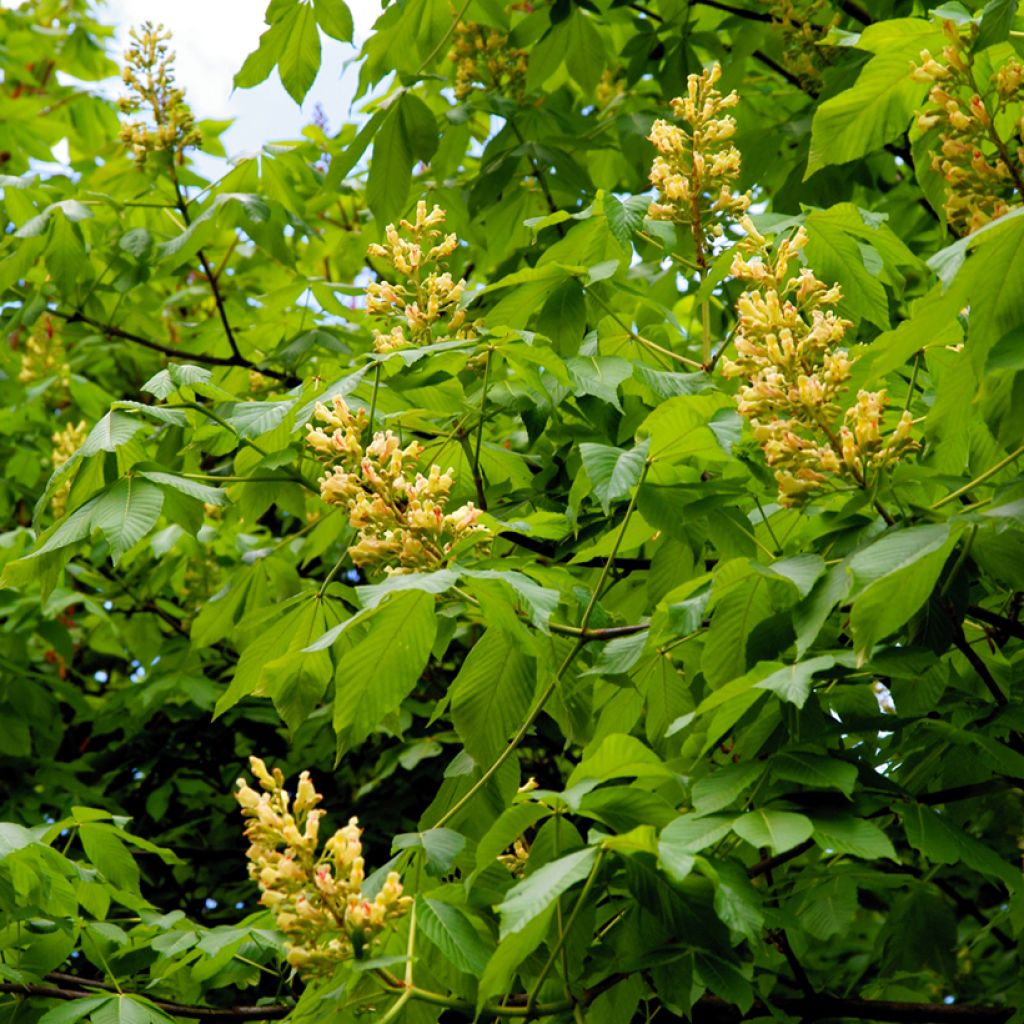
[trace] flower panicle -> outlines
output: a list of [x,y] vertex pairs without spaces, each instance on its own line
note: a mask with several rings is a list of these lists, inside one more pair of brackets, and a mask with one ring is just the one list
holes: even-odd
[[455,281],[446,267],[448,258],[457,250],[459,243],[456,233],[443,233],[441,228],[446,218],[445,210],[435,204],[428,213],[426,201],[419,201],[415,220],[386,225],[384,242],[371,244],[367,250],[370,257],[387,260],[393,270],[394,281],[384,280],[373,282],[367,286],[367,311],[374,320],[374,347],[377,352],[384,353],[411,346],[423,346],[445,339],[468,339],[476,336],[478,324],[467,322],[461,303],[466,286],[465,279]]
[[508,34],[500,29],[475,22],[460,21],[454,31],[453,42],[447,58],[455,65],[454,93],[457,100],[464,101],[475,91],[495,92],[520,103],[524,100],[529,51],[512,45]]
[[478,521],[480,511],[470,502],[450,511],[446,510],[454,480],[451,468],[443,473],[438,465],[431,465],[425,476],[415,468],[424,449],[415,441],[403,447],[392,431],[378,431],[364,448],[362,437],[368,423],[364,410],[352,411],[341,397],[335,396],[330,406],[318,402],[313,415],[323,426],[308,425],[307,442],[320,457],[330,464],[319,484],[323,501],[346,509],[350,525],[358,531],[357,542],[348,549],[355,565],[365,568],[382,568],[390,574],[438,568],[446,563],[456,545],[468,539],[484,541],[490,535]]
[[772,22],[781,37],[783,62],[787,69],[798,78],[803,85],[816,88],[820,86],[823,71],[827,65],[827,47],[823,42],[832,30],[840,24],[841,18],[829,0],[768,0],[766,5]]
[[307,979],[326,976],[342,961],[366,956],[388,925],[408,912],[413,899],[403,894],[401,876],[393,871],[373,899],[363,892],[365,869],[358,818],[353,817],[321,845],[319,839],[320,823],[325,812],[317,806],[323,801],[305,770],[300,774],[294,798],[286,791],[280,769],[269,770],[259,757],[250,757],[250,768],[262,791],[252,788],[244,778],[239,778],[235,795],[246,821],[248,873],[261,889],[261,903],[273,912],[278,929],[284,934],[288,963]]
[[[52,465],[55,471],[66,464],[86,440],[89,430],[86,420],[81,420],[77,423],[68,423],[63,429],[53,433],[51,439],[53,446],[51,456]],[[66,479],[54,493],[51,500],[51,506],[55,516],[59,518],[65,513],[72,483],[71,479]]]
[[750,193],[735,193],[734,187],[741,174],[741,154],[732,141],[736,128],[735,119],[726,112],[740,103],[736,91],[723,96],[715,86],[721,77],[721,65],[715,64],[702,72],[688,76],[686,95],[671,100],[673,117],[685,126],[663,119],[654,121],[648,138],[658,151],[649,175],[659,197],[648,208],[651,219],[670,221],[688,226],[693,235],[699,266],[705,267],[711,239],[723,235],[723,222],[745,213],[751,202]]
[[938,146],[931,156],[931,166],[946,180],[944,209],[949,226],[960,235],[969,234],[1024,202],[1024,116],[1015,113],[1023,99],[1024,63],[1014,56],[1001,63],[983,85],[974,70],[971,46],[975,25],[963,31],[950,20],[943,24],[947,42],[938,56],[924,49],[918,62],[911,64],[910,78],[930,85],[927,104],[917,117],[917,128],[924,133],[937,129]]
[[747,235],[737,246],[730,272],[747,285],[737,301],[738,324],[734,335],[736,359],[722,359],[722,375],[744,380],[736,400],[739,413],[748,419],[778,482],[780,504],[790,507],[802,504],[840,479],[867,488],[872,478],[918,446],[911,436],[912,416],[904,411],[892,433],[883,434],[882,422],[887,401],[886,391],[859,391],[853,406],[842,409],[854,359],[843,345],[846,333],[854,325],[834,310],[842,296],[838,285],[827,286],[806,266],[793,275],[789,270],[809,241],[803,227],[771,249],[768,239],[759,233],[748,216],[740,221]]
[[151,152],[169,152],[178,164],[183,162],[185,149],[201,144],[201,135],[191,110],[185,101],[185,91],[176,85],[174,67],[175,55],[168,47],[172,35],[163,25],[146,22],[131,31],[131,45],[126,53],[122,78],[130,93],[118,101],[122,112],[128,115],[146,111],[150,117],[127,122],[120,128],[119,139],[128,146],[137,166],[142,168]]
[[25,348],[22,354],[18,380],[25,384],[34,384],[54,376],[65,388],[70,384],[71,367],[68,360],[59,325],[49,313],[43,313],[33,324],[25,343]]

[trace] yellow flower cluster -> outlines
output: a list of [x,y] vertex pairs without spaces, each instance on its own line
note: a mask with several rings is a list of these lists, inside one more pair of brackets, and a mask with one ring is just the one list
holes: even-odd
[[459,101],[465,100],[474,90],[495,91],[520,103],[524,96],[528,57],[526,49],[510,46],[508,34],[499,29],[474,22],[459,22],[448,58],[456,66],[454,92]]
[[951,229],[965,235],[999,217],[1024,200],[1024,117],[1018,115],[1024,80],[1024,64],[1015,57],[1008,59],[991,75],[986,88],[980,86],[974,70],[970,42],[950,20],[943,25],[948,42],[938,59],[925,49],[910,73],[914,80],[932,83],[928,104],[916,121],[921,132],[939,127],[939,150],[932,155],[932,167],[944,176],[946,183],[945,213]]
[[130,95],[119,100],[119,107],[123,113],[134,114],[145,108],[151,113],[152,123],[141,120],[128,122],[122,126],[119,137],[130,149],[138,167],[142,166],[151,152],[169,151],[179,164],[183,162],[185,148],[201,143],[201,136],[190,109],[184,101],[184,90],[176,88],[173,66],[175,55],[168,50],[167,43],[172,34],[162,26],[146,22],[140,28],[131,30],[132,44],[125,56],[126,64],[122,73],[123,82],[129,87]]
[[[54,470],[58,469],[65,464],[84,442],[88,433],[86,421],[82,420],[75,424],[69,423],[64,429],[53,433],[51,438],[53,446],[51,457]],[[51,502],[54,514],[58,518],[64,514],[68,497],[71,487],[71,480],[67,479],[54,493]]]
[[724,97],[715,87],[721,76],[721,66],[716,64],[699,75],[688,76],[687,96],[673,99],[671,104],[674,117],[689,126],[685,128],[661,119],[655,121],[648,137],[658,151],[650,173],[650,180],[657,190],[659,198],[649,206],[649,216],[654,219],[671,221],[689,226],[694,238],[697,262],[702,268],[706,266],[710,236],[717,237],[723,234],[722,220],[744,213],[752,202],[749,194],[735,194],[733,189],[741,171],[741,155],[731,141],[736,129],[734,117],[723,113],[740,102],[735,90]]
[[31,384],[55,376],[66,386],[69,381],[71,370],[58,327],[50,315],[44,313],[34,323],[27,339],[18,376],[20,383]]
[[822,72],[826,64],[820,43],[840,21],[840,15],[833,10],[830,0],[770,0],[768,13],[780,32],[783,46],[783,60],[785,65],[806,86],[816,86],[820,83]]
[[386,244],[372,243],[367,250],[369,256],[388,260],[395,272],[396,282],[377,281],[367,287],[367,310],[386,330],[374,328],[374,344],[376,351],[384,353],[408,346],[421,346],[445,339],[473,338],[476,333],[476,324],[466,322],[466,313],[459,305],[467,283],[463,280],[455,281],[445,267],[447,259],[458,247],[458,238],[453,232],[443,236],[439,227],[445,220],[446,212],[437,205],[428,213],[425,201],[419,201],[414,222],[402,220],[399,225],[390,224],[385,228]]
[[260,902],[273,911],[278,929],[285,935],[288,963],[307,979],[330,974],[340,961],[366,956],[385,926],[407,912],[413,900],[404,895],[400,875],[392,871],[372,901],[362,893],[365,870],[358,821],[354,816],[319,848],[319,824],[325,812],[317,807],[322,799],[305,771],[301,773],[293,801],[284,787],[284,778],[279,768],[270,771],[259,757],[250,757],[251,769],[263,792],[252,789],[244,779],[238,779],[236,796],[247,822],[249,876],[258,883],[262,893]]
[[335,397],[330,408],[319,402],[314,415],[327,429],[309,424],[307,441],[318,454],[333,464],[319,484],[324,502],[346,508],[350,525],[358,530],[358,542],[348,549],[354,563],[363,568],[383,568],[388,574],[435,569],[447,562],[455,545],[470,538],[483,541],[488,535],[485,528],[477,524],[480,511],[470,502],[446,514],[445,509],[453,482],[452,471],[443,472],[433,464],[425,477],[414,469],[423,449],[416,441],[403,448],[391,431],[375,433],[371,443],[364,449],[362,437],[368,423],[363,409],[353,413],[341,397]]
[[519,879],[524,877],[530,854],[529,844],[521,837],[515,840],[510,852],[499,854],[497,859],[510,873],[514,878]]
[[594,99],[596,106],[603,111],[613,103],[616,99],[624,94],[626,90],[626,78],[623,70],[619,68],[605,68],[595,88]]
[[859,391],[855,403],[844,412],[839,430],[840,400],[850,378],[851,357],[841,346],[851,322],[837,315],[833,308],[842,296],[838,284],[828,288],[807,267],[791,277],[788,270],[808,241],[803,228],[776,246],[774,258],[765,239],[747,216],[740,221],[747,236],[737,246],[730,273],[748,285],[737,301],[738,324],[735,333],[736,360],[723,359],[722,374],[747,380],[738,395],[738,411],[750,420],[778,483],[780,504],[788,507],[801,504],[835,480],[845,480],[866,488],[872,484],[874,476],[918,445],[911,439],[912,417],[906,410],[889,436],[883,436],[881,425],[887,398],[885,391]]

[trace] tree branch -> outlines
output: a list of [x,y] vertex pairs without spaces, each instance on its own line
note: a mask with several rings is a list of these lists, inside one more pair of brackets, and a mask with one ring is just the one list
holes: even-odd
[[954,645],[965,657],[985,684],[996,703],[1002,707],[1007,705],[1008,700],[982,659],[967,641],[960,624],[953,621],[951,616],[953,627],[952,641]]
[[[135,993],[121,993],[121,995],[136,995],[169,1014],[199,1020],[222,1021],[250,1021],[275,1020],[284,1018],[294,1009],[293,1005],[277,1004],[265,1006],[250,1006],[242,1005],[224,1008],[192,1006],[159,1000]],[[99,994],[95,985],[89,990],[81,990],[37,984],[23,984],[8,982],[0,982],[0,992],[36,997],[70,1001],[82,998],[94,997]],[[83,979],[82,985],[91,984]]]
[[1016,619],[1012,619],[976,605],[972,605],[967,609],[970,616],[997,627],[1001,633],[1024,640],[1024,625]]
[[[1014,1013],[1014,1009],[961,1004],[937,1004],[873,1000],[816,995],[812,997],[778,997],[766,1002],[758,1001],[745,1013],[735,1006],[719,998],[704,995],[694,1006],[689,1020],[696,1024],[735,1024],[752,1017],[769,1015],[772,1007],[810,1022],[831,1018],[849,1018],[893,1024],[943,1024],[947,1022],[970,1021],[979,1024],[1005,1024]],[[222,1008],[194,1006],[153,999],[134,993],[120,993],[126,996],[138,995],[166,1013],[195,1020],[226,1021],[281,1020],[295,1009],[291,1004],[244,1005]],[[0,982],[0,992],[68,1001],[97,996],[97,986],[93,985],[87,990],[28,983]],[[524,1007],[519,1006],[488,1006],[484,1012],[489,1015],[525,1017]],[[603,983],[585,992],[581,1001],[586,1006],[610,986]],[[463,1012],[472,1020],[471,1009],[453,999],[450,1008],[455,1013]],[[413,988],[412,997],[432,995]],[[556,1007],[539,1005],[536,1010],[554,1011]],[[81,984],[88,987],[91,983],[83,979]]]
[[769,858],[763,859],[748,867],[747,871],[748,877],[753,878],[768,874],[777,867],[800,856],[809,850],[816,844],[810,839],[789,850]]
[[106,324],[91,317],[78,310],[70,312],[52,308],[49,312],[70,324],[85,323],[107,336],[121,339],[176,359],[185,359],[202,365],[246,368],[253,369],[288,386],[293,386],[301,382],[298,378],[286,373],[259,366],[241,357],[220,357],[203,353],[184,351],[161,344],[144,337],[111,324]]

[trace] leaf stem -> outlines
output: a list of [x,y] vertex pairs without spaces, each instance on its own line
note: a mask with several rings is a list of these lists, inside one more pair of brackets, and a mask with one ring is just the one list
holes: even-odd
[[[563,948],[582,909],[594,885],[605,851],[602,847],[598,852],[593,865],[556,945],[551,951],[547,960],[541,970],[528,996],[526,1005],[528,1010],[533,1009],[536,1005],[536,998],[543,983]],[[565,981],[568,988],[568,977]]]

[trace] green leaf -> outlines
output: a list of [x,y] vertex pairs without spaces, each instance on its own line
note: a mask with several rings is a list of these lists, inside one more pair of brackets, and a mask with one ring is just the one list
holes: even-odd
[[920,804],[911,804],[901,811],[905,831],[910,845],[934,863],[953,864],[961,861],[981,873],[1001,879],[1014,890],[1020,885],[1020,872],[988,846],[973,837],[943,815]]
[[809,787],[821,789],[836,789],[848,796],[852,794],[857,778],[857,770],[854,765],[834,757],[797,751],[789,751],[783,750],[776,754],[770,762],[772,772],[776,778],[799,783]]
[[101,996],[88,996],[57,1004],[53,1006],[39,1018],[40,1024],[75,1024],[84,1017],[90,1015],[98,1008],[116,997],[103,995]]
[[222,489],[168,473],[140,470],[137,475],[159,485],[171,488],[190,497],[211,505],[223,505],[227,499],[225,493]]
[[145,537],[157,523],[163,506],[164,496],[160,488],[154,484],[137,477],[127,477],[119,480],[92,504],[90,529],[101,529],[110,545],[112,561],[117,564],[129,548]]
[[319,27],[326,35],[343,42],[351,42],[353,38],[353,20],[350,10],[342,0],[314,0],[314,9],[317,23]]
[[990,349],[1024,322],[1024,208],[1016,208],[940,251],[928,261],[930,267],[938,273],[957,309],[970,303],[970,357],[975,368],[979,370],[985,366]]
[[820,656],[779,669],[755,684],[755,688],[773,691],[779,698],[800,708],[804,706],[812,688],[814,674],[832,668],[835,664],[835,658],[831,656]]
[[888,303],[884,287],[875,268],[866,265],[860,242],[854,231],[861,220],[853,204],[841,204],[826,211],[816,211],[807,217],[806,223],[809,239],[806,249],[807,259],[820,279],[829,283],[838,282],[842,287],[843,297],[840,310],[855,319],[866,319],[882,329],[889,329]]
[[736,816],[732,814],[708,815],[687,814],[679,817],[662,830],[658,845],[658,856],[659,862],[671,879],[678,882],[688,875],[696,863],[696,854],[724,838],[731,830]]
[[605,65],[606,57],[601,36],[594,26],[594,19],[585,13],[582,8],[575,8],[571,16],[563,23],[564,29],[561,34],[561,44],[564,48],[567,67],[572,78],[579,84],[586,94],[592,94],[600,75],[600,69]]
[[744,1016],[753,1002],[753,989],[749,981],[734,964],[706,953],[698,952],[696,956],[696,967],[701,980],[720,998],[739,1007]]
[[957,539],[956,535],[950,536],[947,526],[922,526],[895,533],[882,539],[851,559],[850,568],[859,582],[872,578],[871,583],[855,597],[850,617],[850,627],[859,659],[863,660],[877,641],[899,629],[922,607],[932,593],[948,557]]
[[589,748],[585,751],[580,763],[575,766],[567,781],[567,788],[589,779],[603,781],[613,778],[674,778],[675,774],[663,762],[657,754],[635,737],[621,733],[614,733],[603,738],[593,749]]
[[531,802],[511,805],[502,812],[479,841],[476,852],[476,867],[474,877],[494,862],[497,857],[540,820],[553,812],[543,804]]
[[627,360],[611,356],[574,356],[566,360],[566,366],[576,395],[592,395],[620,410],[621,406],[618,395],[618,389],[622,382],[631,377],[633,372],[632,365]]
[[433,596],[419,591],[397,593],[372,613],[365,635],[344,653],[337,664],[333,724],[338,736],[339,750],[350,749],[365,739],[411,692],[427,664],[437,628]]
[[732,409],[733,401],[724,394],[683,395],[663,401],[643,422],[638,429],[638,436],[651,438],[648,457],[651,462],[677,462],[697,455],[704,461],[725,461],[728,457],[709,425],[715,414],[724,409]]
[[295,404],[294,400],[282,401],[253,401],[237,403],[225,418],[237,432],[239,436],[247,438],[256,438],[274,429],[283,422]]
[[872,822],[849,815],[832,814],[828,815],[816,814],[812,816],[815,842],[824,849],[858,857],[868,860],[889,859],[894,861],[898,859],[892,843],[882,830]]
[[740,816],[733,824],[733,832],[757,848],[768,847],[774,854],[786,852],[810,838],[814,829],[812,821],[802,814],[766,808],[759,808]]
[[507,741],[525,718],[529,709],[536,683],[535,659],[523,648],[522,639],[492,625],[470,651],[450,688],[452,721],[468,752],[480,766],[487,766],[504,748]]
[[721,766],[697,781],[693,786],[692,797],[693,806],[699,814],[704,815],[723,809],[731,804],[763,774],[765,766],[759,761]]
[[493,944],[485,941],[464,911],[457,907],[439,900],[424,898],[417,903],[417,926],[448,960],[458,969],[477,977],[481,975],[494,949]]
[[465,836],[453,830],[445,828],[433,828],[420,832],[399,834],[395,836],[392,842],[392,851],[411,849],[420,849],[424,851],[426,866],[429,874],[440,877],[450,872],[458,856],[464,848],[466,841]]
[[598,847],[586,847],[544,865],[511,888],[497,909],[501,916],[501,939],[521,931],[532,921],[551,906],[558,897],[588,876],[596,860],[598,853]]
[[128,995],[116,995],[111,997],[92,1013],[92,1024],[168,1024],[172,1019],[140,997]]
[[366,193],[367,202],[375,217],[382,225],[397,220],[406,207],[413,165],[418,161],[429,161],[437,150],[438,139],[434,118],[426,104],[412,93],[403,91],[392,102],[375,136]]
[[139,882],[139,869],[130,853],[116,833],[112,826],[102,823],[87,823],[79,826],[79,836],[86,854],[90,860],[113,885],[129,892],[138,892]]
[[584,467],[593,486],[593,492],[600,502],[604,513],[609,514],[611,503],[628,496],[641,478],[649,446],[649,438],[628,451],[600,444],[584,443],[579,446]]
[[289,23],[288,39],[279,59],[279,72],[282,84],[296,103],[301,103],[312,86],[320,66],[320,41],[317,26],[317,16],[312,7],[302,2],[297,7]]
[[918,58],[921,49],[941,47],[943,36],[934,23],[920,18],[888,19],[866,26],[856,45],[875,54],[863,68],[854,85],[819,104],[813,117],[811,145],[805,180],[822,167],[844,163],[874,152],[903,133],[928,90],[927,84],[917,82],[910,78],[910,60]]
[[79,457],[90,457],[102,451],[112,452],[132,439],[144,425],[136,417],[115,411],[110,411],[101,418],[90,431],[85,441],[79,450]]
[[990,0],[982,10],[980,28],[974,42],[974,51],[978,52],[997,43],[1003,42],[1008,38],[1018,7],[1018,0]]

